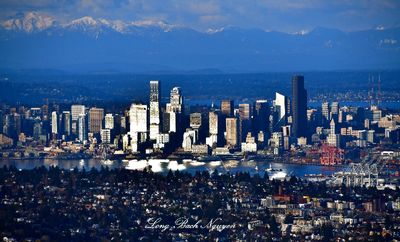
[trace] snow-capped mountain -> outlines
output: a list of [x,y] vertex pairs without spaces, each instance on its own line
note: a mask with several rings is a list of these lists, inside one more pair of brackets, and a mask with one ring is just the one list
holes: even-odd
[[94,18],[90,16],[86,16],[63,23],[55,21],[52,17],[35,12],[29,12],[24,14],[18,14],[13,18],[0,22],[0,25],[3,29],[11,31],[20,31],[28,33],[41,32],[41,31],[58,29],[80,31],[90,33],[99,33],[111,30],[123,34],[127,34],[132,33],[138,30],[138,28],[156,29],[167,32],[177,28],[179,26],[170,24],[157,20],[143,20],[126,22],[121,20],[110,20],[102,18]]
[[14,18],[6,20],[2,22],[1,21],[1,25],[4,29],[9,30],[22,31],[30,33],[36,31],[41,31],[47,29],[51,27],[56,23],[54,19],[52,17],[36,13],[37,12],[29,12],[25,14],[19,14]]
[[102,19],[88,16],[66,22],[57,21],[49,16],[37,13],[18,14],[13,18],[0,22],[0,67],[25,68],[94,69],[111,69],[127,71],[139,70],[180,69],[178,70],[211,68],[240,71],[276,71],[299,70],[318,70],[383,68],[400,69],[400,28],[381,27],[363,31],[349,32],[320,27],[313,30],[287,33],[257,29],[246,29],[230,26],[201,32],[182,26],[178,26],[155,20],[127,21]]

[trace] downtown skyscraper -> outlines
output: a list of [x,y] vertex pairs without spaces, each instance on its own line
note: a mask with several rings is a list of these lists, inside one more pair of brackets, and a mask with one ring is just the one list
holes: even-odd
[[154,80],[150,81],[150,135],[149,135],[151,140],[155,140],[160,132],[160,90],[159,81],[157,80]]
[[299,75],[295,75],[292,79],[292,110],[293,116],[292,129],[292,133],[295,138],[301,137],[307,137],[307,92],[304,87],[304,76]]

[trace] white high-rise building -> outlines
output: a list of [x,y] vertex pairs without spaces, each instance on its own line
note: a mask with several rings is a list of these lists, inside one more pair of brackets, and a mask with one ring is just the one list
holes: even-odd
[[170,112],[169,115],[169,132],[175,132],[176,134],[177,130],[177,119],[178,121],[177,117],[177,113],[173,112]]
[[85,114],[80,114],[78,117],[78,135],[79,141],[83,143],[84,142],[87,140],[87,134],[88,130],[86,116]]
[[281,119],[285,118],[286,114],[286,109],[287,105],[286,100],[287,98],[283,95],[277,92],[276,91],[275,106],[277,107],[279,115],[278,118],[278,123]]
[[155,140],[160,132],[160,90],[159,81],[155,80],[151,80],[153,81],[150,81],[150,138],[151,140]]
[[113,114],[109,113],[107,115],[106,113],[105,120],[105,129],[110,129],[110,130],[114,129],[114,118]]
[[327,138],[327,141],[328,145],[336,147],[339,147],[340,145],[340,135],[338,134],[336,134],[336,125],[334,119],[331,119],[330,126],[330,132]]
[[130,133],[138,133],[140,132],[147,133],[148,129],[147,128],[147,109],[148,111],[147,105],[141,104],[132,104],[129,111],[130,125]]
[[192,145],[196,144],[198,140],[198,130],[187,129],[185,133],[183,134],[183,138],[182,147],[184,150],[185,151],[191,151],[192,147]]
[[237,118],[227,118],[226,121],[226,142],[227,146],[234,147],[238,145],[238,126],[238,122]]
[[211,112],[209,112],[209,134],[212,135],[218,135],[218,113],[213,111]]
[[170,95],[170,103],[167,104],[167,106],[166,111],[169,112],[181,113],[182,112],[183,100],[180,88],[179,87],[175,87],[171,90]]
[[54,134],[58,134],[58,116],[56,111],[54,111],[52,112],[51,121],[51,125],[52,133]]
[[78,121],[77,123],[80,114],[85,114],[85,107],[84,105],[80,105],[74,104],[75,105],[71,105],[71,114],[72,132],[73,134],[77,134],[78,132]]
[[216,145],[218,141],[218,113],[214,111],[210,111],[212,112],[209,112],[209,137],[206,138],[206,144],[212,147]]
[[101,142],[105,144],[110,144],[111,142],[111,133],[110,129],[101,129],[100,135],[101,139]]

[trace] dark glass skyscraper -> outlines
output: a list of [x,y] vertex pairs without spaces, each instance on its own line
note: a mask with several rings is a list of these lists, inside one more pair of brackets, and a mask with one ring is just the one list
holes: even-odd
[[295,75],[292,79],[292,112],[293,116],[292,129],[292,133],[294,137],[306,137],[307,133],[307,92],[304,87],[304,77],[299,75]]

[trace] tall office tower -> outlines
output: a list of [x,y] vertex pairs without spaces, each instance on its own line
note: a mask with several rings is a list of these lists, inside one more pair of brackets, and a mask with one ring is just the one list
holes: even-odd
[[234,147],[238,145],[238,123],[237,118],[227,118],[226,121],[226,142],[227,146],[232,147]]
[[210,111],[209,114],[209,120],[208,118],[209,124],[209,135],[206,139],[206,144],[210,146],[211,147],[215,146],[219,140],[218,135],[219,137],[218,127],[219,129],[218,121],[219,123],[218,113],[215,111]]
[[71,135],[71,116],[69,111],[63,111],[62,116],[62,130],[63,130],[62,134],[67,136]]
[[52,134],[58,134],[58,116],[56,111],[53,111],[51,117],[51,124]]
[[251,113],[250,104],[246,103],[241,103],[243,104],[239,104],[239,116],[240,120],[239,125],[239,140],[240,142],[245,141],[246,136],[250,130],[250,123]]
[[330,120],[330,107],[328,102],[323,102],[322,105],[322,125],[325,126],[327,125],[329,120]]
[[75,105],[71,105],[71,114],[72,132],[74,134],[78,134],[78,126],[77,122],[79,115],[84,114],[85,114],[85,106],[83,105],[79,105],[73,104]]
[[41,108],[42,112],[41,110],[42,114],[42,120],[48,120],[49,118],[49,112],[48,99],[45,100],[46,104],[44,104]]
[[[183,110],[183,98],[181,93],[181,89],[179,87],[175,87],[171,90],[170,95],[170,102],[166,104],[166,113],[168,113],[164,116],[168,118],[169,119],[163,121],[163,133],[172,132],[178,133],[178,128],[181,126],[181,114]],[[168,129],[165,128],[168,127]]]
[[278,117],[277,123],[281,125],[287,124],[286,123],[286,117],[287,113],[286,111],[288,103],[288,98],[281,94],[277,92],[276,91],[275,104],[276,109],[278,112],[277,119]]
[[256,135],[261,131],[266,135],[265,140],[267,140],[269,136],[267,133],[269,133],[269,124],[270,108],[268,103],[267,100],[256,100],[255,107],[254,106],[253,126],[253,134]]
[[166,108],[166,112],[170,112],[181,113],[182,111],[183,102],[183,98],[181,94],[181,91],[179,87],[175,87],[171,90],[170,95],[170,103],[168,103]]
[[170,122],[171,124],[170,118],[171,114],[176,114],[174,113],[172,113],[166,112],[162,113],[162,118],[161,133],[166,134],[170,132]]
[[104,109],[102,108],[98,108],[94,107],[89,110],[89,132],[93,133],[94,134],[99,134],[102,128],[102,124],[104,116]]
[[239,116],[241,120],[249,120],[251,116],[250,104],[246,103],[241,103],[243,104],[239,104]]
[[100,135],[101,139],[101,142],[105,144],[110,144],[111,142],[111,133],[110,129],[101,129]]
[[29,116],[33,119],[39,118],[40,120],[41,118],[41,108],[35,107],[31,107],[33,108],[30,108],[29,112]]
[[13,125],[15,132],[16,135],[19,135],[22,131],[22,122],[21,115],[17,113],[14,113],[13,116]]
[[148,109],[147,105],[141,104],[132,104],[129,111],[130,131],[131,134],[136,133],[142,132],[143,133],[147,133],[148,129],[147,128],[147,115]]
[[179,119],[178,118],[180,114],[178,114],[174,112],[167,113],[168,115],[168,119],[169,123],[168,132],[175,132],[175,134],[178,130],[178,126],[179,122],[178,121]]
[[221,103],[221,111],[222,115],[224,115],[228,117],[229,117],[233,116],[234,112],[234,105],[233,100],[222,100]]
[[336,122],[338,121],[339,107],[339,103],[337,102],[332,102],[330,115],[330,119],[335,119],[335,123]]
[[307,92],[304,87],[304,76],[294,75],[292,81],[292,112],[293,116],[292,129],[293,136],[297,138],[300,137],[307,137]]
[[153,81],[150,81],[150,138],[151,140],[155,140],[160,132],[160,90],[159,81],[155,80],[151,80]]
[[106,113],[105,120],[105,129],[110,129],[110,130],[114,129],[114,118],[113,114],[109,113],[107,115]]
[[209,112],[209,135],[218,135],[218,113],[214,111],[210,111],[212,112]]
[[120,133],[122,134],[126,134],[128,131],[128,119],[129,121],[128,117],[124,116],[121,116],[120,119]]
[[190,115],[190,127],[193,129],[200,129],[200,128],[202,124],[202,118],[201,113],[193,113],[191,114]]
[[330,126],[330,133],[327,138],[327,143],[331,146],[339,147],[340,143],[340,135],[338,134],[336,134],[336,125],[334,119],[331,119]]
[[88,137],[87,138],[88,131],[87,126],[87,121],[86,114],[84,113],[82,114],[80,114],[79,113],[77,122],[78,126],[78,138],[81,143],[85,142],[86,141]]
[[334,119],[332,119],[330,123],[330,134],[336,134],[336,125]]

